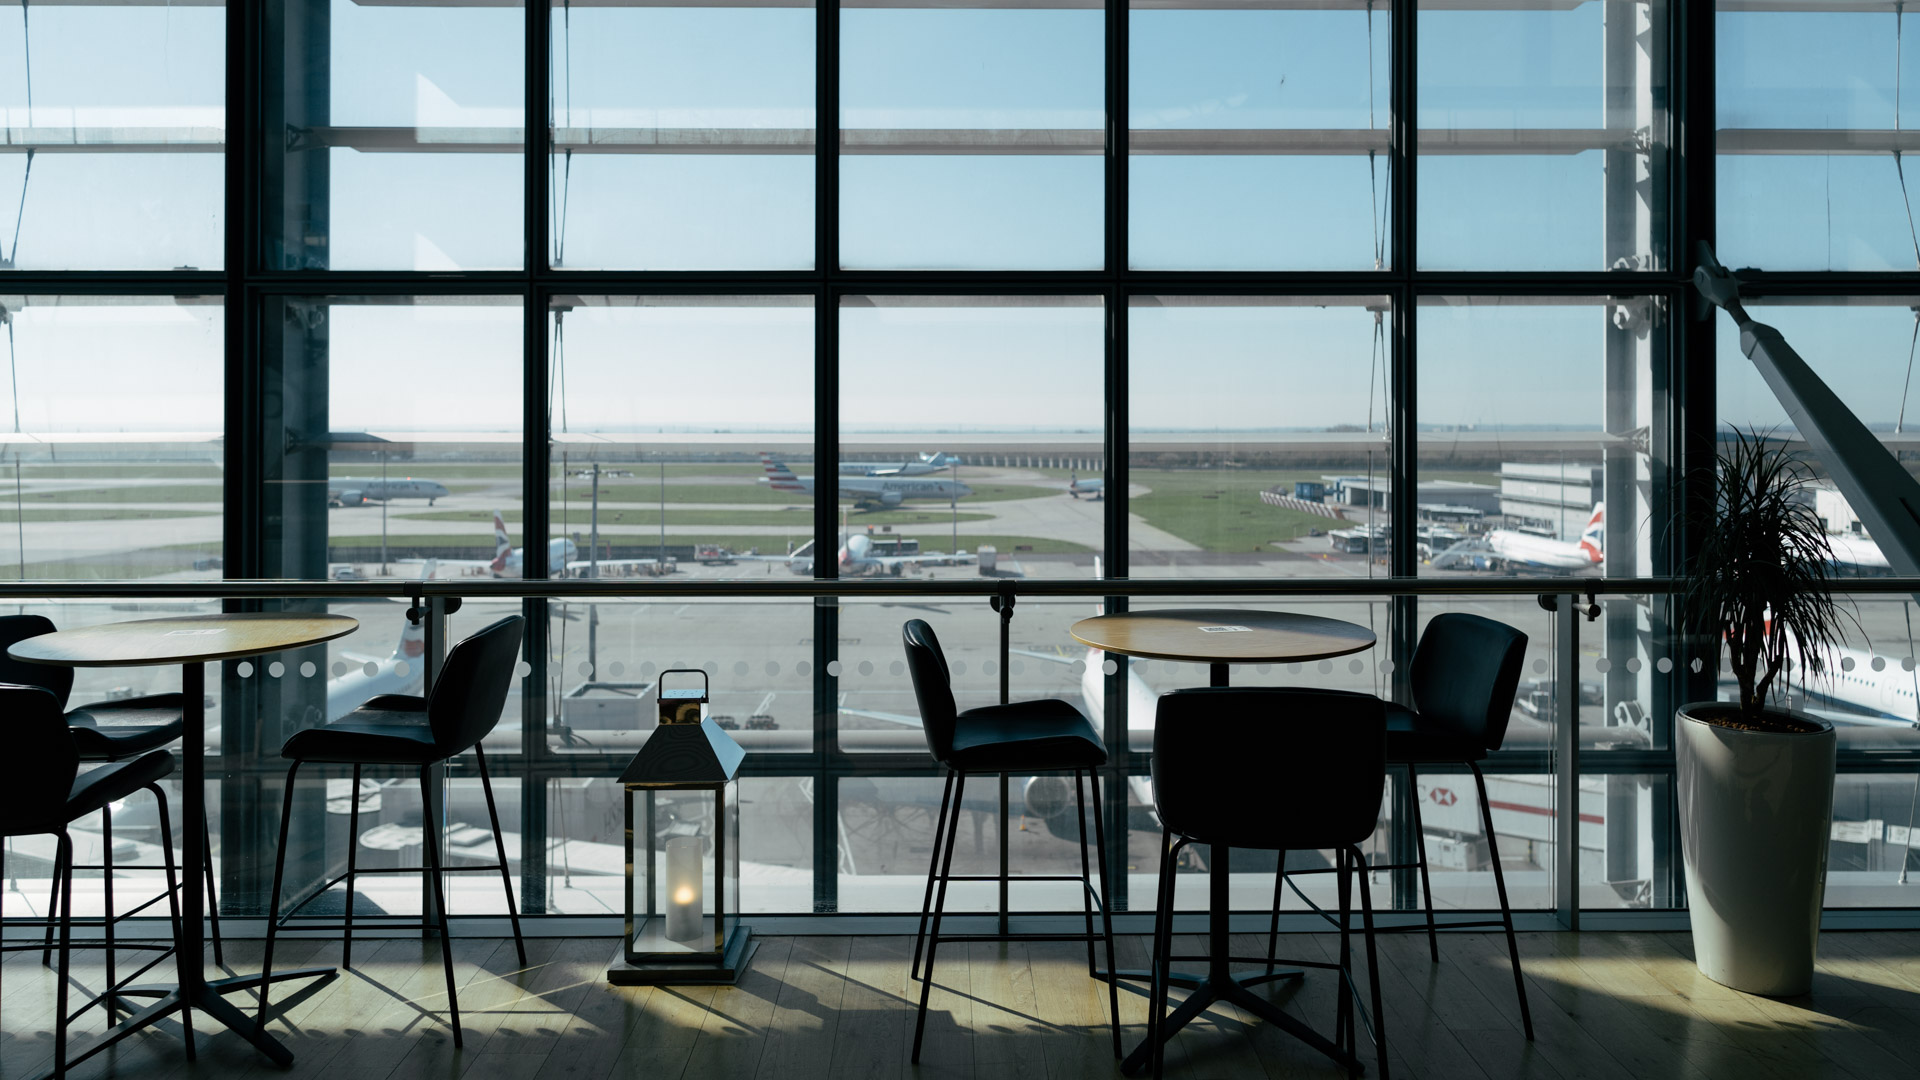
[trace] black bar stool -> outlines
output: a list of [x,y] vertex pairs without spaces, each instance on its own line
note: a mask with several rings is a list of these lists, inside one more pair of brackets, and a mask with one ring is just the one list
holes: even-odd
[[[1421,635],[1409,675],[1416,709],[1387,704],[1386,757],[1388,764],[1407,767],[1413,828],[1418,844],[1418,862],[1375,866],[1379,870],[1419,869],[1424,905],[1425,925],[1392,927],[1382,932],[1427,931],[1432,962],[1438,962],[1437,929],[1500,928],[1504,929],[1525,1037],[1534,1039],[1526,989],[1519,961],[1511,911],[1484,776],[1478,763],[1502,745],[1512,712],[1528,637],[1511,626],[1473,614],[1450,612],[1434,616]],[[1435,922],[1416,771],[1424,765],[1465,765],[1474,776],[1500,907],[1500,919]],[[1274,946],[1282,888],[1289,873],[1283,865],[1275,886],[1273,927],[1270,931],[1270,955]]]
[[[66,1059],[66,1034],[70,1021],[95,1004],[110,1002],[124,986],[109,975],[106,991],[69,1015],[68,1009],[72,914],[73,842],[67,828],[71,822],[103,810],[109,804],[145,788],[158,798],[163,860],[174,925],[178,926],[177,885],[167,804],[157,784],[174,770],[174,757],[166,750],[153,750],[138,757],[79,772],[81,759],[56,695],[42,687],[0,683],[0,715],[5,717],[10,762],[0,775],[0,837],[51,834],[56,837],[54,876],[59,904],[57,917],[50,908],[47,928],[58,931],[55,1001],[54,1077],[62,1077],[72,1063]],[[127,978],[129,982],[171,952],[175,945],[129,946],[157,950],[156,959]],[[187,1031],[188,1059],[194,1057],[190,1015],[183,1007],[180,1020]],[[42,943],[0,944],[0,951],[39,950]],[[110,932],[114,917],[110,904],[102,923]],[[110,958],[115,945],[110,935],[104,944]],[[41,920],[24,920],[34,926]]]
[[[355,879],[358,873],[424,873],[431,884],[436,918],[435,923],[380,924],[380,929],[439,930],[455,1047],[463,1045],[442,876],[446,872],[499,871],[521,965],[527,962],[499,820],[481,741],[497,725],[519,658],[525,619],[517,614],[493,623],[453,646],[427,697],[394,694],[376,697],[335,723],[296,732],[283,746],[282,756],[292,762],[287,774],[262,972],[271,973],[275,939],[282,922],[331,916],[298,916],[299,909],[344,880],[347,890],[342,967],[350,967]],[[302,763],[353,765],[347,869],[292,904],[284,916],[279,911],[295,776]],[[357,870],[359,787],[362,769],[367,765],[417,768],[423,803],[423,867]],[[471,749],[475,754],[498,857],[497,865],[442,867],[429,776],[430,768]],[[262,983],[259,1010],[264,1025],[268,1004],[267,985]]]
[[[958,712],[951,688],[951,676],[936,636],[928,623],[915,619],[903,624],[903,642],[930,753],[948,772],[937,823],[912,972],[922,983],[911,1060],[919,1061],[937,949],[942,942],[989,941],[1086,941],[1090,976],[1096,973],[1095,941],[1105,942],[1107,970],[1114,969],[1109,883],[1097,768],[1108,761],[1107,750],[1094,725],[1069,702],[1048,698]],[[951,861],[966,782],[971,775],[1029,775],[1047,772],[1073,772],[1080,837],[1081,875],[952,875]],[[999,882],[1004,881],[1076,881],[1082,883],[1087,930],[1079,934],[960,935],[940,933],[949,881]],[[1092,786],[1100,885],[1095,892],[1088,855],[1083,773]],[[1116,981],[1108,980],[1115,1057],[1121,1053]],[[1103,929],[1093,929],[1093,908],[1098,903]],[[927,959],[924,975],[919,970],[922,945]]]
[[[1190,843],[1263,851],[1335,849],[1338,879],[1340,943],[1338,963],[1287,959],[1289,965],[1337,970],[1341,975],[1334,1040],[1358,1076],[1357,1031],[1365,1023],[1374,1042],[1381,1079],[1388,1076],[1378,961],[1366,856],[1359,846],[1376,830],[1385,776],[1386,713],[1382,701],[1370,695],[1301,688],[1198,688],[1173,691],[1159,698],[1151,768],[1155,809],[1163,825],[1148,1031],[1155,1080],[1163,1075],[1167,996],[1171,963],[1215,958],[1171,955],[1177,853]],[[1261,998],[1237,989],[1291,973],[1272,974],[1273,945],[1267,958],[1229,958],[1237,962],[1269,963],[1269,975],[1239,978],[1225,996],[1243,1008],[1298,1035],[1326,1053],[1335,1049]],[[1371,1013],[1359,1008],[1351,970],[1351,879],[1358,878],[1370,983]],[[1225,952],[1227,943],[1224,881],[1213,881],[1211,948]],[[1185,1006],[1170,1020],[1176,1028],[1191,1019]]]
[[[57,626],[44,616],[22,614],[0,617],[0,683],[36,686],[50,691],[64,711],[81,763],[112,763],[131,760],[180,740],[183,729],[183,701],[177,692],[90,703],[67,709],[74,678],[74,668],[19,661],[6,654],[6,649],[19,641],[55,632]],[[202,843],[208,916],[215,964],[224,964],[209,828],[203,827]],[[111,810],[102,806],[103,864],[75,866],[76,870],[101,870],[106,880],[106,911],[114,914],[112,879],[116,870],[151,870],[159,867],[114,865]],[[114,982],[113,922],[138,913],[154,900],[109,919],[106,929],[109,985]],[[61,878],[55,879],[49,910],[58,905]],[[45,949],[50,955],[52,939],[50,926]],[[182,797],[204,797],[204,793],[182,793]]]

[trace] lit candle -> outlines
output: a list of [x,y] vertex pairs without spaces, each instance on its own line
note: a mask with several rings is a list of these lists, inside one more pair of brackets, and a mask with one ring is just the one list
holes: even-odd
[[702,840],[695,835],[670,838],[666,845],[667,901],[665,923],[665,937],[673,941],[692,942],[703,938],[702,869]]

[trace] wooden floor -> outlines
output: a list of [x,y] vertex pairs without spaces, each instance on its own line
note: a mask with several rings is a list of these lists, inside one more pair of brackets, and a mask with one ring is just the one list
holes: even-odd
[[[1072,945],[955,945],[942,953],[921,1066],[909,1065],[914,995],[907,972],[911,938],[800,937],[764,939],[743,982],[728,988],[610,988],[602,979],[613,942],[575,939],[529,940],[529,965],[518,965],[511,941],[461,940],[455,946],[466,1047],[452,1047],[438,950],[415,940],[361,943],[354,972],[302,993],[291,986],[273,1026],[298,1057],[290,1071],[272,1065],[231,1034],[200,1034],[198,1063],[186,1062],[176,1024],[134,1038],[75,1069],[73,1076],[173,1077],[482,1080],[645,1078],[1050,1078],[1119,1076],[1109,1040],[1105,994],[1087,977],[1084,951]],[[1523,1039],[1503,949],[1497,938],[1467,933],[1442,938],[1442,963],[1430,964],[1423,937],[1383,938],[1387,1036],[1393,1074],[1402,1077],[1731,1078],[1920,1077],[1920,933],[1828,933],[1813,995],[1787,1002],[1742,996],[1697,975],[1685,934],[1522,934],[1537,1041]],[[1222,1010],[1197,1021],[1169,1048],[1169,1074],[1185,1078],[1343,1076],[1300,1043]],[[0,971],[0,1077],[35,1076],[50,1064],[52,980],[34,954],[12,954]],[[1268,991],[1275,1002],[1323,1031],[1332,1025],[1332,977],[1318,973]],[[298,941],[281,945],[286,964],[338,962],[339,944]],[[1139,994],[1121,994],[1127,1046],[1141,1038],[1146,1008]],[[1290,936],[1285,945],[1301,957],[1324,956],[1332,942],[1323,937]],[[237,972],[258,964],[259,943],[234,942],[227,958]],[[1122,967],[1142,963],[1144,939],[1126,939]],[[97,952],[76,957],[81,979],[97,978]],[[75,1040],[82,1050],[99,1024],[92,1016]],[[1243,938],[1235,949],[1259,951],[1263,939]]]

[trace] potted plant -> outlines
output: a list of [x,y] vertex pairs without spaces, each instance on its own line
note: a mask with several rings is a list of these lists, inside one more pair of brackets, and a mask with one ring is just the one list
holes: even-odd
[[1824,528],[1803,494],[1813,475],[1796,456],[1760,432],[1735,432],[1715,465],[1710,509],[1703,500],[1691,530],[1703,541],[1688,577],[1681,620],[1695,641],[1709,642],[1716,673],[1723,653],[1737,685],[1738,700],[1699,702],[1678,709],[1674,731],[1682,844],[1696,962],[1703,975],[1737,990],[1771,996],[1801,995],[1810,989],[1822,905],[1834,786],[1836,735],[1831,723],[1774,706],[1782,672],[1796,667],[1807,680],[1824,677],[1848,619],[1829,590],[1833,557]]

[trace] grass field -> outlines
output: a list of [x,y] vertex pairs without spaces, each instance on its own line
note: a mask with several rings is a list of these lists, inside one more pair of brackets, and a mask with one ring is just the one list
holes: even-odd
[[1130,509],[1154,526],[1211,552],[1273,552],[1272,543],[1297,539],[1313,530],[1341,527],[1326,517],[1268,506],[1260,500],[1259,493],[1279,484],[1289,491],[1295,480],[1318,481],[1326,469],[1287,471],[1217,470],[1133,470],[1129,480],[1149,489],[1149,494],[1132,499]]
[[[1093,553],[1093,549],[1069,542],[1024,536],[964,535],[960,537],[960,546],[971,551],[982,545],[996,547],[1003,558],[1029,554],[1070,554]],[[788,539],[777,536],[755,535],[734,535],[718,532],[711,534],[689,535],[669,535],[668,545],[715,544],[742,554],[756,548],[763,554],[784,555],[788,550]],[[471,534],[389,537],[388,547],[392,557],[400,557],[410,550],[428,548],[466,548],[472,552],[471,558],[491,558],[492,546],[480,542]],[[333,546],[378,548],[382,539],[377,533],[370,535],[329,536],[328,543]],[[941,534],[918,535],[924,553],[947,551],[949,539]],[[614,542],[623,550],[632,547],[644,548],[648,545],[645,537],[623,537]],[[798,531],[790,540],[796,548],[810,539],[810,534]],[[521,546],[522,540],[516,534],[511,540],[515,547]],[[0,559],[0,573],[4,573],[3,563]]]
[[[810,528],[811,507],[795,507],[791,509],[759,511],[699,510],[668,509],[665,522],[670,525],[721,527],[765,526],[790,526],[802,530]],[[943,507],[937,512],[908,509],[862,513],[857,520],[860,525],[918,525],[926,527],[950,523],[955,517]],[[652,507],[602,505],[599,515],[600,525],[659,525],[662,515]],[[489,511],[433,510],[389,514],[413,520],[448,521],[471,521],[487,526],[493,517]],[[563,515],[556,506],[551,515],[556,524],[585,528],[593,523],[590,509],[576,505]],[[524,516],[520,510],[502,510],[504,521],[517,526]],[[990,513],[959,513],[959,521],[990,520]]]
[[[40,492],[25,491],[22,500],[28,504],[89,503],[222,503],[225,489],[219,484],[156,484],[152,485],[107,487]],[[5,480],[0,478],[0,503],[8,502]]]
[[[48,522],[150,520],[196,517],[218,517],[220,510],[167,510],[121,509],[100,507],[68,508],[27,506],[24,511],[24,521],[28,523]],[[23,519],[10,505],[0,506],[0,522],[14,523]]]

